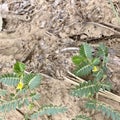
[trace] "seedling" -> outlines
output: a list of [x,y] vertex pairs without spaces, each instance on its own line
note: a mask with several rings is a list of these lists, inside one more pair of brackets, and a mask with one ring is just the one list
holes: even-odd
[[[93,109],[99,111],[100,111],[109,118],[109,117],[113,119],[111,120],[120,120],[120,113],[115,111],[111,107],[106,105],[107,104],[101,103],[99,102],[95,96],[99,91],[100,89],[101,91],[108,90],[108,92],[111,88],[111,85],[109,81],[107,76],[108,76],[107,72],[108,70],[107,66],[108,58],[108,50],[106,46],[103,45],[105,44],[100,44],[98,48],[96,49],[95,49],[88,44],[86,43],[85,43],[80,46],[80,48],[79,55],[76,55],[72,57],[72,60],[73,62],[76,66],[76,68],[74,72],[75,75],[81,77],[81,78],[85,78],[86,81],[82,83],[81,83],[73,89],[72,88],[71,94],[74,96],[87,98],[88,100],[86,103],[85,107],[89,109]],[[90,118],[84,115],[79,115],[73,120],[89,120]]]
[[[42,106],[38,104],[38,100],[40,99],[40,93],[37,92],[36,88],[39,87],[42,79],[41,75],[37,74],[30,73],[26,73],[25,71],[26,65],[20,62],[16,62],[13,69],[15,71],[11,74],[7,74],[3,75],[0,76],[0,82],[1,82],[3,87],[0,90],[0,113],[4,112],[2,113],[4,114],[3,118],[9,112],[13,110],[15,110],[22,114],[25,119],[25,120],[29,120],[36,119],[41,116],[46,115],[53,115],[59,113],[65,112],[66,110],[66,108],[65,107],[49,105],[44,105]],[[28,108],[28,112],[26,113],[22,112],[21,109],[21,108],[25,106]],[[7,88],[3,86],[7,86],[8,89],[4,89]],[[12,92],[11,90],[12,87]]]
[[73,62],[76,66],[75,75],[79,76],[80,77],[84,77],[88,76],[86,77],[90,76],[88,77],[93,79],[91,80],[101,81],[99,80],[104,79],[106,78],[106,74],[107,70],[106,64],[108,60],[108,51],[106,47],[102,44],[99,45],[101,46],[99,46],[97,51],[95,54],[95,51],[89,44],[85,43],[83,44],[82,44],[80,48],[79,55],[73,56],[72,60]]

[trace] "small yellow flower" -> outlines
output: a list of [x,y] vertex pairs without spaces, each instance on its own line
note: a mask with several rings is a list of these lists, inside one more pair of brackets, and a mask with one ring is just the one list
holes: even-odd
[[24,85],[22,84],[24,83],[20,81],[18,84],[16,89],[22,90],[22,89]]
[[96,66],[94,66],[92,70],[94,72],[100,71],[98,70],[100,69]]

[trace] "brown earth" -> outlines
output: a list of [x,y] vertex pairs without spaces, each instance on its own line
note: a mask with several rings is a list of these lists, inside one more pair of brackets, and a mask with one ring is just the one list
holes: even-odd
[[[3,20],[3,29],[0,33],[0,74],[12,71],[12,67],[14,63],[18,60],[24,62],[27,66],[27,72],[34,72],[41,73],[44,75],[44,79],[42,84],[39,90],[43,97],[40,103],[42,104],[47,103],[51,103],[57,105],[62,105],[67,106],[68,110],[66,113],[50,117],[46,116],[39,120],[70,120],[80,113],[87,113],[89,116],[89,112],[83,108],[83,102],[81,99],[75,98],[69,95],[69,90],[74,86],[70,83],[64,80],[64,76],[67,76],[67,71],[73,68],[71,57],[78,51],[68,49],[74,47],[75,49],[80,46],[80,44],[84,42],[88,42],[95,46],[102,42],[109,47],[109,61],[108,66],[110,70],[110,76],[109,76],[114,88],[113,92],[118,95],[120,95],[120,31],[118,18],[115,15],[111,6],[107,0],[78,0],[80,1],[74,0],[23,0],[16,2],[13,0],[8,0],[5,2],[1,0],[0,1],[1,4],[7,4],[9,9],[7,11],[5,8],[0,10],[2,14]],[[8,120],[23,120],[22,116],[16,112],[14,114],[13,110],[6,118]],[[101,100],[108,103],[116,109],[120,110],[120,104],[102,97]],[[92,116],[92,120],[108,120],[99,113]],[[120,2],[117,0],[113,0],[114,6],[120,15]],[[45,75],[50,77],[48,79]]]

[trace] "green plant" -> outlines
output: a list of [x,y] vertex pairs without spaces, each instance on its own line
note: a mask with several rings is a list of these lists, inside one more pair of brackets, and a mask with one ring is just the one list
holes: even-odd
[[[3,87],[0,90],[0,112],[3,112],[6,116],[7,112],[8,112],[12,110],[16,110],[24,116],[25,120],[29,120],[36,119],[41,116],[44,115],[53,115],[59,113],[65,112],[66,110],[66,108],[61,106],[52,106],[54,105],[40,106],[38,103],[39,98],[40,100],[40,95],[37,91],[36,88],[39,87],[40,84],[42,79],[41,75],[37,74],[30,73],[26,73],[25,71],[26,65],[20,62],[16,62],[13,69],[15,73],[2,75],[0,77],[0,82],[1,82]],[[26,106],[27,106],[28,110],[27,113],[23,113],[21,110],[22,107]],[[7,86],[8,89],[4,89],[5,87],[3,86]]]
[[99,102],[95,100],[90,100],[86,103],[85,107],[92,110],[102,111],[103,115],[106,115],[107,118],[111,117],[112,119],[113,120],[120,120],[120,113],[116,111],[111,107],[110,106],[103,103]]
[[[76,70],[75,68],[74,74],[80,77],[85,77],[86,81],[82,83],[81,83],[77,86],[71,90],[71,95],[79,97],[83,97],[88,99],[88,101],[86,103],[85,107],[90,109],[94,109],[100,111],[101,111],[105,114],[106,114],[108,118],[110,117],[114,120],[120,120],[120,113],[119,113],[115,111],[110,107],[109,107],[104,104],[99,103],[95,96],[99,91],[100,90],[105,91],[103,90],[108,90],[108,92],[111,88],[111,85],[107,78],[107,70],[108,55],[108,51],[107,47],[104,46],[104,44],[100,44],[98,48],[96,49],[92,48],[89,44],[85,43],[83,44],[82,44],[80,48],[79,55],[76,55],[72,57],[72,60],[75,65],[76,65]],[[82,118],[81,119],[81,115],[77,118],[77,120],[80,120],[78,119],[80,116],[81,120],[87,120],[90,118],[86,117]],[[94,102],[89,102],[91,101],[96,101]]]
[[82,44],[80,48],[79,55],[77,55],[73,56],[72,60],[73,62],[76,66],[76,70],[74,71],[75,75],[79,76],[80,77],[86,76],[90,75],[92,79],[92,80],[96,80],[98,81],[102,79],[105,79],[106,77],[106,73],[107,69],[106,64],[108,60],[108,51],[106,47],[102,44],[100,44],[96,53],[95,52],[95,51],[89,44],[85,43],[83,44]]

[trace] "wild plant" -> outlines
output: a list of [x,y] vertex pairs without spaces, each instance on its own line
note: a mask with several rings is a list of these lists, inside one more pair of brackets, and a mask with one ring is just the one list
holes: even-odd
[[[107,90],[110,91],[112,86],[111,85],[108,78],[108,70],[107,66],[108,58],[108,49],[104,44],[100,44],[98,48],[95,49],[88,44],[87,43],[83,43],[80,47],[79,54],[72,57],[72,60],[76,67],[77,68],[73,71],[75,75],[85,79],[86,81],[80,84],[71,90],[71,93],[73,96],[87,98],[87,101],[85,105],[85,108],[92,110],[100,111],[109,118],[112,118],[112,120],[120,120],[120,113],[114,110],[113,108],[106,104],[98,101],[96,97],[98,92],[101,91]],[[91,118],[84,115],[80,115],[73,119],[74,120],[90,120]]]
[[[38,101],[41,98],[40,93],[37,92],[36,88],[38,88],[40,86],[42,78],[40,74],[29,73],[25,71],[26,65],[20,62],[16,62],[16,63],[13,68],[13,71],[15,72],[6,74],[0,76],[0,83],[2,84],[0,90],[0,113],[4,113],[3,120],[8,113],[9,112],[13,110],[17,111],[21,114],[22,114],[25,120],[28,120],[37,119],[42,116],[45,115],[52,115],[65,112],[66,110],[66,108],[61,106],[47,105],[39,105]],[[22,111],[25,107],[27,110],[27,112],[22,112]],[[20,109],[23,108],[22,110]]]

